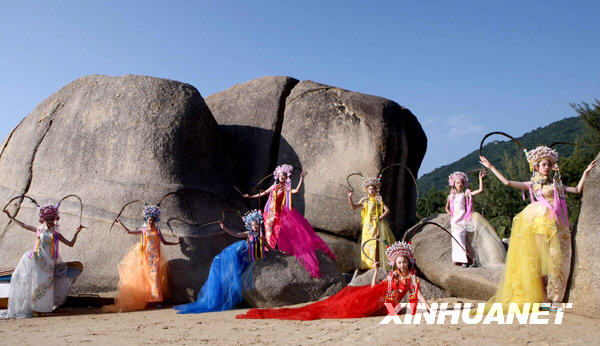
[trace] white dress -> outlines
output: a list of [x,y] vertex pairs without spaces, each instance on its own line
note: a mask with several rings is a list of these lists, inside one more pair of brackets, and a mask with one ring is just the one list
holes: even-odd
[[11,277],[8,306],[7,310],[0,311],[0,318],[24,318],[31,317],[33,312],[51,312],[65,301],[73,279],[67,278],[67,265],[58,258],[58,225],[49,230],[46,225],[42,224],[37,229],[37,244],[35,249],[23,255]]
[[[454,239],[451,240],[452,244],[452,261],[455,263],[468,263],[467,254],[463,248],[466,248],[466,234],[472,230],[472,226],[470,221],[466,220],[466,201],[464,192],[455,193],[452,203],[453,203],[453,209],[451,219],[451,232]],[[460,245],[456,242],[460,242]]]

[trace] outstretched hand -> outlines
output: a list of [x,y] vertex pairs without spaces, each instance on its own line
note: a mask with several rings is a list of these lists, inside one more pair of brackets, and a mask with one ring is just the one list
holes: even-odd
[[481,170],[479,173],[479,177],[483,178],[484,177],[487,175],[487,170]]
[[353,194],[353,192],[354,191],[350,190],[348,192],[348,197],[351,198],[352,198]]
[[114,220],[114,223],[119,224],[121,223],[119,219],[118,218]]
[[251,197],[248,195],[250,194],[242,194],[242,197],[247,198]]
[[225,225],[224,227],[224,222],[220,220],[217,221],[217,222],[221,228],[222,229],[224,229]]
[[80,232],[82,229],[87,228],[85,226],[81,225],[77,228],[77,232]]
[[597,164],[597,160],[593,160],[587,167],[585,171],[583,172],[586,173],[587,173],[593,169]]
[[488,159],[483,156],[478,157],[480,158],[480,162],[483,166],[487,168],[491,168],[492,164],[488,161]]

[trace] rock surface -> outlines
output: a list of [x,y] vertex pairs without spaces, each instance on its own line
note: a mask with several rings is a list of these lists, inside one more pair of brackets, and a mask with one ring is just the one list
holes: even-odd
[[[395,163],[405,164],[416,176],[426,149],[426,137],[415,116],[408,110],[389,100],[383,98],[349,91],[310,81],[302,81],[295,86],[287,98],[281,135],[286,144],[279,147],[279,163],[287,162],[308,173],[303,194],[296,198],[295,205],[306,217],[314,227],[345,235],[358,236],[360,229],[360,213],[349,208],[345,188],[339,184],[346,184],[346,176],[353,172],[361,172],[368,176],[376,176],[383,167]],[[388,219],[397,236],[416,221],[415,186],[407,171],[394,166],[383,174],[381,195],[391,211]],[[355,177],[351,182],[355,188],[355,203],[362,195],[361,180]]]
[[[170,196],[163,204],[163,219],[160,226],[165,229],[164,222],[172,216],[199,222],[218,218],[222,209],[240,206],[239,195],[232,189],[231,164],[221,151],[217,124],[199,92],[188,84],[163,79],[130,75],[119,77],[92,75],[75,80],[42,102],[18,125],[4,142],[0,154],[0,201],[5,202],[14,196],[26,193],[42,203],[55,203],[66,194],[78,194],[84,201],[83,224],[89,228],[82,232],[74,248],[60,247],[63,260],[80,260],[86,267],[74,286],[75,292],[95,292],[115,289],[117,282],[117,265],[129,247],[138,241],[140,237],[127,235],[118,225],[109,233],[111,222],[125,203],[139,198],[141,202],[128,208],[122,216],[129,227],[140,227],[143,202],[154,204],[167,192],[179,190],[191,204],[191,210],[180,196]],[[166,257],[180,260],[173,263],[172,288],[174,292],[191,292],[198,289],[206,276],[211,258],[235,239],[227,236],[216,236],[207,241],[196,238],[193,230],[179,232],[188,239],[182,246],[162,246]],[[14,267],[23,253],[31,249],[34,243],[34,236],[12,223],[6,228],[8,219],[2,216],[0,234],[0,267]],[[61,208],[61,232],[70,240],[78,223],[79,206],[68,199]],[[37,212],[32,204],[26,201],[20,206],[18,201],[11,210],[18,211],[17,217],[26,223],[37,225]],[[188,294],[176,295],[177,302],[195,298]]]
[[344,238],[320,232],[316,233],[325,241],[336,257],[336,263],[340,272],[344,273],[352,271],[360,266],[360,247],[358,243]]
[[206,97],[206,102],[208,106],[219,125],[220,132],[224,136],[223,141],[225,149],[234,163],[234,172],[236,183],[244,192],[248,192],[264,177],[272,172],[277,163],[277,156],[279,148],[281,127],[283,122],[285,100],[293,87],[298,81],[293,78],[285,76],[266,76],[237,85]]
[[[456,297],[483,300],[487,300],[495,293],[504,270],[504,265],[481,267],[462,268],[453,264],[451,258],[451,240],[450,235],[437,227],[427,224],[421,231],[412,236],[410,240],[415,250],[415,257],[418,268],[427,280]],[[435,222],[450,230],[450,218],[446,213],[425,220]]]
[[[597,229],[600,224],[600,214],[598,211],[600,204],[600,170],[597,166],[590,173],[583,188],[583,195],[581,208],[576,228],[576,232],[574,238],[574,258],[572,268],[572,276],[570,289],[568,293],[568,302],[573,303],[573,308],[566,311],[572,311],[587,316],[597,318],[600,313],[600,271],[600,263],[597,259],[600,252],[600,234]],[[600,153],[596,158],[600,159]]]
[[320,270],[323,278],[316,279],[311,277],[309,273],[300,265],[296,257],[284,255],[278,252],[270,255],[259,261],[253,263],[243,272],[242,279],[243,299],[252,306],[260,308],[271,307],[277,307],[315,301],[327,296],[333,295],[346,286],[346,282],[334,262],[318,250],[317,254],[320,264]]

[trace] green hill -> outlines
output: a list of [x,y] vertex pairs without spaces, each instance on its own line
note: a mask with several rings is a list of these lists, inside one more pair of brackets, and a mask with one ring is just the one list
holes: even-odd
[[[529,150],[539,145],[549,145],[554,142],[574,142],[577,136],[587,131],[585,124],[579,117],[569,117],[529,132],[518,138]],[[462,171],[466,172],[482,167],[479,163],[479,153],[477,149],[459,160],[447,165],[438,168],[418,179],[419,189],[423,192],[429,191],[433,188],[436,190],[447,190],[447,179],[448,175],[455,171]],[[504,163],[504,159],[505,154],[512,156],[521,155],[524,159],[524,155],[519,147],[513,142],[509,140],[499,140],[506,138],[498,134],[487,139],[487,143],[483,148],[483,154],[497,167],[502,171],[505,171]],[[559,145],[555,147],[559,152],[561,157],[567,157],[571,155],[575,147],[567,145]]]

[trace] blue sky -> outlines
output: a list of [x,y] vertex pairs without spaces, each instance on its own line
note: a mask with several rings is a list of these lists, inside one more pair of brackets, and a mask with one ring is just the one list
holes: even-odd
[[427,1],[422,4],[415,1],[323,1],[95,1],[3,2],[0,21],[0,137],[5,138],[13,127],[41,101],[70,81],[88,74],[124,75],[128,73],[148,75],[178,80],[192,84],[205,96],[264,75],[289,75],[301,80],[308,79],[352,90],[389,98],[408,108],[417,116],[428,136],[428,149],[420,174],[449,163],[476,149],[483,134],[498,129],[519,136],[528,131],[574,114],[567,103],[600,99],[600,28],[597,24],[600,2],[594,1]]

